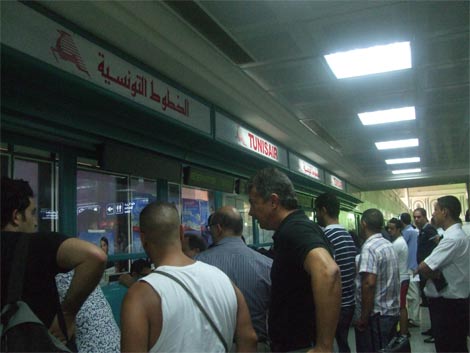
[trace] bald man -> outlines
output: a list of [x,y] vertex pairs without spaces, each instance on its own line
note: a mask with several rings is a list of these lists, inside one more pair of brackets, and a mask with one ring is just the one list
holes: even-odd
[[237,209],[231,206],[223,206],[212,215],[209,229],[216,245],[197,255],[195,259],[217,267],[221,270],[234,282],[244,295],[249,308],[253,325],[258,337],[259,343],[258,352],[268,350],[266,320],[269,302],[271,285],[270,274],[272,263],[271,259],[247,247],[242,239],[243,225],[243,220]]
[[153,203],[146,206],[140,215],[140,234],[143,247],[159,271],[172,275],[185,284],[206,311],[221,333],[219,337],[188,293],[175,281],[161,274],[153,272],[136,283],[130,288],[123,302],[121,315],[122,331],[121,351],[128,352],[218,352],[225,350],[223,341],[230,347],[234,339],[237,344],[237,351],[248,352],[256,351],[257,338],[252,326],[247,305],[240,291],[223,272],[212,266],[195,261],[184,254],[182,248],[184,233],[177,210],[171,203]]

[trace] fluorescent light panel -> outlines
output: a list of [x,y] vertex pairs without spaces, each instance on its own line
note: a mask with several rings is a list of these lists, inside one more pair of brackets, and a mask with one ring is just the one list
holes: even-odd
[[380,142],[375,142],[375,144],[378,150],[390,149],[399,148],[414,147],[419,145],[419,142],[417,138],[412,138],[414,139],[397,140]]
[[399,42],[385,45],[382,45],[325,55],[325,59],[333,72],[338,79],[361,76],[385,72],[407,69],[412,67],[410,42]]
[[390,165],[395,164],[414,163],[420,162],[420,157],[411,157],[407,158],[403,158],[389,159],[385,160],[386,164]]
[[411,169],[395,170],[391,172],[394,174],[400,174],[415,173],[419,173],[421,172],[421,168],[413,168],[415,169]]
[[407,107],[391,109],[378,111],[370,112],[359,113],[358,115],[363,125],[371,125],[402,121],[409,120],[415,120],[415,106],[410,106],[412,107]]

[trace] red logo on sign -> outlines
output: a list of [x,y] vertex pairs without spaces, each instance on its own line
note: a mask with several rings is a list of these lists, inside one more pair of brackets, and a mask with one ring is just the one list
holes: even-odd
[[58,60],[56,55],[57,53],[62,60],[67,61],[74,63],[78,70],[85,72],[89,76],[90,76],[82,59],[79,52],[77,47],[74,42],[72,36],[68,33],[62,30],[57,30],[60,35],[56,42],[56,46],[50,48],[57,62]]

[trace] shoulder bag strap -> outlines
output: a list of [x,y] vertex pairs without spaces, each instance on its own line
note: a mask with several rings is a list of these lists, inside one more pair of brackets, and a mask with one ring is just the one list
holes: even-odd
[[29,246],[30,234],[24,233],[19,233],[16,235],[20,238],[17,241],[9,275],[7,301],[7,303],[13,303],[20,300],[22,296],[23,290],[24,274],[26,269],[26,265],[29,251]]
[[189,289],[177,278],[170,274],[162,271],[154,270],[153,272],[160,274],[167,277],[171,279],[180,285],[188,294],[193,300],[200,310],[204,315],[215,332],[222,343],[226,352],[228,352],[228,346],[223,336],[215,324],[209,316],[207,312],[202,305]]

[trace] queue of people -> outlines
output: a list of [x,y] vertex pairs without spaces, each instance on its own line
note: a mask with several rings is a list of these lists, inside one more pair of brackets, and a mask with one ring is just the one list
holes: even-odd
[[[228,352],[352,352],[347,339],[350,327],[354,327],[357,352],[376,352],[384,348],[391,350],[409,337],[408,325],[419,325],[419,294],[417,283],[422,283],[423,297],[427,298],[431,314],[432,332],[437,352],[468,352],[466,340],[469,331],[470,239],[462,230],[459,222],[460,202],[453,195],[438,198],[433,214],[435,224],[443,229],[442,239],[429,222],[424,209],[414,210],[413,217],[418,230],[412,228],[410,215],[405,213],[386,222],[391,241],[383,236],[385,220],[379,209],[368,209],[363,213],[360,222],[360,241],[339,224],[340,203],[334,194],[326,193],[315,198],[315,210],[318,223],[312,222],[298,206],[294,186],[287,176],[276,168],[266,168],[257,172],[247,184],[251,216],[257,220],[261,228],[274,231],[272,253],[273,259],[249,248],[242,239],[243,219],[235,208],[226,205],[212,213],[208,227],[213,243],[209,248],[196,235],[185,233],[177,209],[170,203],[155,202],[146,206],[139,215],[141,244],[154,266],[152,271],[149,263],[120,280],[130,287],[122,303],[120,332],[115,323],[110,308],[105,304],[98,283],[107,262],[105,253],[90,243],[56,233],[46,233],[31,237],[23,299],[57,338],[65,342],[76,336],[78,352]],[[35,232],[37,226],[34,196],[27,182],[2,177],[1,200],[2,308],[5,304],[6,285],[10,276],[13,250],[19,238]],[[58,323],[58,310],[66,317],[65,333]],[[100,338],[90,346],[87,334],[93,334]],[[91,318],[85,324],[80,316]]]

